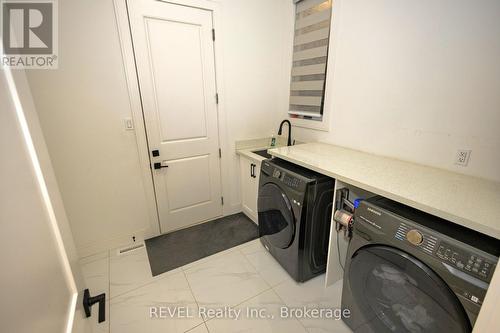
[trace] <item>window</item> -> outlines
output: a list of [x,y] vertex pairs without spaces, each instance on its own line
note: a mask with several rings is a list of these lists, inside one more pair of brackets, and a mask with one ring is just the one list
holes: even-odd
[[290,94],[289,113],[290,117],[295,118],[322,121],[323,117],[323,107],[324,101],[329,39],[330,35],[330,26],[332,11],[332,0],[294,0],[296,7],[294,41]]

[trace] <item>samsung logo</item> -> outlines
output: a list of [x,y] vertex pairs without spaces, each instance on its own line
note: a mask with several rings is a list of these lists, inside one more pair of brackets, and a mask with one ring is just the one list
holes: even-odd
[[363,216],[360,216],[361,219],[367,223],[368,223],[374,227],[380,230],[382,229],[382,227],[374,222],[369,220]]
[[369,207],[367,209],[368,211],[373,213],[379,216],[383,215],[382,214],[382,213],[375,210]]

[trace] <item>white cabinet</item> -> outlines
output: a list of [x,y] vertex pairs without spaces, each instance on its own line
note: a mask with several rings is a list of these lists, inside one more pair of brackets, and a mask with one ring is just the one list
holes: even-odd
[[261,162],[240,155],[240,172],[241,186],[242,196],[241,194],[242,202],[242,207],[243,213],[256,223],[258,223],[257,204],[258,191],[260,171]]

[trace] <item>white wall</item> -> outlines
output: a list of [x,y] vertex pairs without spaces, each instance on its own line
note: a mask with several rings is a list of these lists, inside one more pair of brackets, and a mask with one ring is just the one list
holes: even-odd
[[[59,69],[54,71],[30,71],[28,77],[52,161],[79,252],[85,255],[129,242],[132,236],[153,235],[154,216],[149,215],[147,195],[148,186],[141,174],[135,132],[123,130],[123,118],[132,116],[112,0],[66,0],[59,3]],[[276,131],[288,101],[289,59],[288,49],[290,49],[288,16],[281,13],[290,8],[290,0],[220,0],[222,26],[217,32],[216,46],[222,49],[223,76],[216,79],[222,89],[221,102],[227,115],[224,134],[229,147],[230,173],[222,176],[230,179],[230,196],[225,201],[234,213],[240,209],[239,163],[233,147],[236,140],[269,136]]]
[[[266,137],[277,132],[280,118],[288,105],[289,55],[288,50],[291,46],[287,38],[289,33],[288,16],[282,14],[290,8],[291,0],[220,0],[222,31],[217,32],[216,47],[222,47],[223,65],[223,77],[218,79],[218,86],[222,85],[224,92],[220,99],[227,115],[227,140],[231,156],[230,161],[230,175],[222,175],[230,178],[230,186],[231,194],[228,202],[235,209],[240,209],[239,161],[234,151],[234,144],[236,140]],[[219,39],[223,43],[217,43]]]
[[[0,247],[0,261],[10,269],[4,271],[0,276],[3,294],[0,303],[0,318],[3,330],[19,332],[46,332],[63,331],[69,312],[76,311],[73,320],[74,328],[78,327],[78,332],[91,332],[89,321],[84,319],[81,297],[86,286],[80,271],[79,259],[57,184],[24,71],[20,70],[12,70],[12,81],[7,71],[3,70],[0,73],[0,104],[2,108],[0,114],[0,155],[9,157],[4,159],[0,166],[0,229],[1,235],[10,235],[2,240]],[[76,304],[71,300],[77,291],[79,295]],[[20,244],[24,244],[21,251],[16,251]],[[28,319],[24,311],[31,312]]]
[[112,0],[93,0],[87,1],[67,0],[59,2],[59,70],[29,71],[28,77],[42,127],[77,247],[81,255],[86,255],[131,241],[131,235],[151,234],[152,218],[149,214],[145,192],[147,189],[141,176],[135,131],[124,131],[123,117],[132,117]]
[[[408,1],[388,0],[370,1],[344,0],[335,2],[338,35],[335,41],[334,68],[329,67],[330,87],[327,94],[331,101],[331,122],[330,133],[295,128],[296,138],[308,141],[317,140],[482,177],[500,181],[500,18],[500,2],[496,0],[475,1],[471,0]],[[456,149],[473,149],[468,168],[454,165]]]

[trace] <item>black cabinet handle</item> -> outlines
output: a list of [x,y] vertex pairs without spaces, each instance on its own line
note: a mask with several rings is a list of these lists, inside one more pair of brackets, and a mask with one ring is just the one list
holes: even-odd
[[251,176],[252,178],[256,178],[255,169],[256,165],[252,163],[251,166]]
[[96,303],[98,303],[99,308],[98,309],[98,322],[100,323],[105,321],[105,293],[92,297],[90,295],[89,289],[85,289],[84,291],[83,304],[84,310],[87,318],[91,316],[91,307]]

